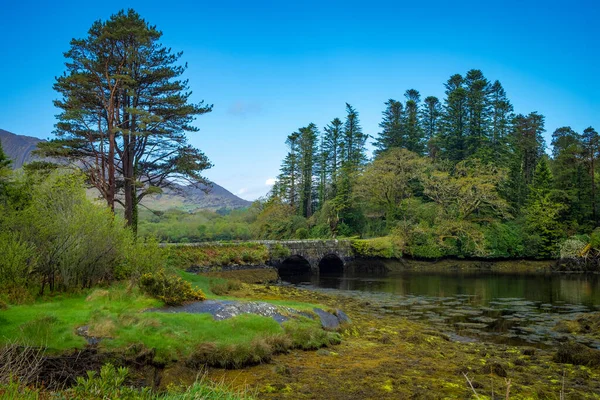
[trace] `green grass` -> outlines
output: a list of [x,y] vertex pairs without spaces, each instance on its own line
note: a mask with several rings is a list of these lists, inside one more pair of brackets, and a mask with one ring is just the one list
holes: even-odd
[[202,290],[207,296],[207,298],[219,298],[211,290],[211,285],[218,283],[225,283],[227,279],[212,277],[207,277],[191,273],[186,272],[178,269],[176,271],[179,276],[183,279],[191,283],[194,287]]
[[[233,354],[243,349],[248,354],[236,355],[237,359],[253,359],[251,345],[261,339],[285,335],[293,338],[293,347],[305,347],[298,338],[313,335],[306,340],[311,342],[310,348],[332,344],[328,337],[314,333],[322,330],[318,321],[302,317],[293,323],[293,329],[284,328],[271,318],[249,314],[241,315],[227,320],[217,321],[209,314],[142,312],[147,309],[161,307],[163,303],[144,295],[136,288],[131,289],[121,282],[107,289],[90,290],[76,295],[59,296],[41,300],[33,304],[14,306],[0,312],[0,345],[17,342],[33,346],[46,347],[49,353],[56,353],[75,348],[83,348],[86,344],[86,339],[76,334],[77,327],[89,326],[88,335],[105,339],[100,342],[100,348],[123,351],[133,344],[155,349],[158,360],[165,361],[185,359],[191,355],[199,345],[209,343],[221,352],[229,348]],[[212,298],[226,298],[213,295],[210,289],[211,283],[225,281],[219,278],[209,278],[183,272],[178,273]],[[288,301],[270,301],[274,304],[309,312],[317,305]],[[318,337],[317,343],[313,341],[312,336]],[[305,332],[300,336],[292,333]]]
[[195,382],[190,387],[171,387],[164,393],[154,393],[147,387],[142,389],[126,386],[125,381],[129,373],[127,368],[115,368],[111,364],[107,364],[102,367],[100,374],[89,372],[87,377],[80,377],[74,387],[57,392],[49,392],[44,389],[24,385],[11,378],[6,384],[0,384],[0,398],[7,400],[35,400],[52,398],[100,400],[109,399],[152,400],[192,400],[196,399],[213,400],[253,400],[252,392],[244,388],[236,390],[223,382],[215,383],[203,378]]

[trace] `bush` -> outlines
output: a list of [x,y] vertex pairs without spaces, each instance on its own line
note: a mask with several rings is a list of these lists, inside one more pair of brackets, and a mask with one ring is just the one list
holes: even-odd
[[291,253],[289,249],[279,243],[277,243],[271,248],[270,253],[270,255],[271,259],[275,259],[276,260],[280,259],[284,259],[290,256]]
[[167,264],[171,267],[185,269],[194,266],[211,266],[244,265],[262,265],[266,263],[269,258],[269,252],[266,246],[256,243],[241,243],[237,244],[228,244],[205,246],[170,246],[163,250],[167,255]]
[[34,247],[38,258],[34,272],[41,278],[43,292],[47,284],[52,292],[57,289],[68,290],[77,287],[90,287],[98,282],[114,279],[115,267],[122,261],[130,235],[122,220],[115,217],[107,207],[96,205],[86,198],[83,175],[56,171],[33,189],[30,203],[24,210],[17,213],[11,222],[13,231],[18,232],[21,242],[27,242],[27,246]]
[[87,371],[87,378],[82,377],[78,377],[75,385],[71,390],[76,398],[87,399],[152,399],[153,397],[149,387],[139,390],[132,387],[124,386],[129,370],[124,367],[115,368],[112,364],[105,364],[101,369],[99,377],[95,371]]
[[397,258],[402,258],[402,253],[398,246],[396,245],[391,237],[380,237],[382,238],[366,239],[355,239],[350,242],[353,249],[359,256],[366,257]]
[[296,238],[301,239],[306,239],[309,237],[309,233],[308,229],[303,227],[296,230],[295,234]]
[[163,301],[168,305],[180,305],[189,301],[202,301],[206,298],[203,292],[199,289],[193,288],[190,283],[177,276],[167,274],[162,269],[155,273],[147,273],[141,276],[139,283],[139,287],[144,293]]
[[137,281],[143,274],[156,271],[165,265],[166,261],[166,255],[164,249],[160,247],[157,240],[153,238],[139,239],[136,241],[131,238],[129,238],[124,256],[124,260],[115,272],[116,279],[131,278]]
[[582,256],[582,251],[587,245],[587,243],[576,237],[572,237],[562,242],[560,246],[560,258],[578,258]]
[[29,243],[21,240],[20,235],[8,232],[0,232],[0,287],[25,285],[29,277],[34,270],[37,261],[35,247]]

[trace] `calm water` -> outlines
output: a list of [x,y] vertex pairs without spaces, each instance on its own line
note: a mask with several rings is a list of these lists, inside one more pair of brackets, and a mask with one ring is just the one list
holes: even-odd
[[377,275],[363,274],[311,277],[311,284],[316,287],[355,291],[380,292],[402,295],[444,297],[460,295],[472,296],[471,302],[487,306],[491,301],[504,298],[517,298],[549,304],[567,303],[592,307],[600,307],[600,274],[580,274],[516,275],[481,273],[433,273],[404,272]]
[[311,276],[309,281],[298,284],[319,291],[334,292],[339,295],[360,298],[379,308],[380,312],[400,315],[410,319],[425,320],[457,340],[472,340],[491,341],[511,344],[555,345],[566,340],[574,340],[600,349],[600,342],[586,335],[572,334],[560,329],[561,321],[577,319],[588,313],[600,310],[600,275],[588,274],[549,274],[515,275],[484,273],[441,273],[404,272],[383,274],[348,274],[333,276]]

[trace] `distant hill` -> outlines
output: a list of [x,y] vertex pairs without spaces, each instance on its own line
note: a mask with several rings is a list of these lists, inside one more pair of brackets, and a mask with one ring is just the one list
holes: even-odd
[[[143,205],[154,210],[165,210],[171,208],[182,209],[188,211],[192,211],[203,209],[215,210],[224,208],[233,209],[247,207],[252,203],[236,196],[224,188],[214,182],[206,194],[202,189],[207,187],[202,187],[186,186],[174,184],[173,188],[165,189],[162,194],[149,196],[142,201]],[[39,158],[32,156],[33,151],[41,140],[34,137],[19,135],[0,129],[0,138],[4,151],[13,161],[12,167],[15,169],[21,168],[24,164]]]
[[33,150],[35,150],[37,145],[41,140],[37,138],[28,136],[19,135],[0,129],[0,138],[4,151],[13,161],[12,167],[15,169],[21,168],[26,163],[27,163],[37,158],[32,155]]
[[[209,209],[214,211],[222,208],[233,209],[248,207],[251,202],[238,197],[216,183],[212,183],[210,188],[203,186],[199,187],[189,186],[185,186],[174,184],[172,188],[164,188],[162,194],[150,196],[142,202],[149,208],[155,210],[165,210],[171,208],[181,209],[192,212],[201,209]],[[203,189],[208,190],[207,194]]]

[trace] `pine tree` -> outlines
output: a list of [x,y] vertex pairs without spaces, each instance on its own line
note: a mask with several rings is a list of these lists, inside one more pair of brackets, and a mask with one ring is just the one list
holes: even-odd
[[362,127],[360,126],[359,115],[358,113],[350,104],[346,103],[346,110],[347,114],[344,126],[343,139],[344,145],[343,149],[344,153],[344,163],[353,171],[357,171],[360,166],[366,161],[365,146],[367,135],[362,132]]
[[420,125],[419,115],[420,93],[414,89],[410,89],[405,92],[406,101],[405,110],[405,121],[406,141],[405,148],[417,154],[422,155],[424,151],[423,135],[423,131]]
[[439,150],[435,140],[439,134],[440,126],[440,118],[442,114],[442,109],[441,104],[438,98],[434,96],[429,96],[424,99],[423,107],[421,113],[422,124],[424,132],[424,136],[427,146],[427,153],[431,158],[435,159]]
[[596,195],[595,172],[597,158],[600,154],[600,137],[593,127],[589,127],[584,130],[582,137],[583,151],[583,155],[585,162],[587,165],[591,186],[591,197],[592,219],[594,226],[598,226],[598,217]]
[[490,159],[499,165],[504,166],[508,163],[509,144],[508,140],[511,129],[511,122],[514,118],[513,111],[513,107],[506,95],[506,93],[499,81],[496,80],[491,86],[489,94],[490,104],[490,125],[489,129],[490,155]]
[[404,108],[402,103],[393,99],[389,99],[385,104],[386,108],[384,112],[382,122],[378,125],[382,130],[379,134],[379,136],[373,144],[376,148],[375,155],[382,153],[392,148],[406,147],[407,143],[404,127]]
[[0,141],[0,169],[9,168],[12,162],[11,159],[7,156],[3,149],[3,146],[1,140]]
[[537,196],[545,196],[549,194],[553,188],[553,176],[549,165],[547,156],[545,155],[540,158],[540,160],[537,165],[533,176],[533,180],[531,186],[531,191]]
[[[186,181],[194,183],[208,183],[199,173],[211,166],[206,156],[198,150],[188,145],[185,133],[199,130],[190,124],[197,116],[211,111],[212,106],[189,103],[190,93],[187,80],[180,79],[187,66],[178,64],[182,53],[173,53],[158,42],[163,34],[132,10],[114,15],[107,21],[96,21],[90,29],[86,38],[71,41],[71,48],[67,53],[66,74],[57,78],[54,88],[62,97],[54,103],[60,110],[56,127],[57,139],[40,144],[41,151],[45,156],[67,158],[82,166],[90,182],[96,187],[112,210],[117,202],[123,205],[127,222],[135,232],[137,224],[137,206],[144,197],[175,181]],[[117,195],[120,190],[123,194],[123,200]]]
[[458,162],[464,159],[466,154],[467,112],[467,92],[463,85],[463,77],[459,74],[452,75],[445,85],[446,89],[446,98],[444,102],[444,112],[442,120],[442,133],[440,138],[440,142],[442,149],[442,157],[454,162]]
[[277,180],[278,184],[278,195],[289,204],[292,208],[296,208],[298,204],[298,187],[300,179],[300,154],[299,143],[300,133],[295,132],[287,136],[286,143],[289,149],[288,153],[282,162],[279,175]]
[[324,147],[323,151],[328,154],[327,170],[330,189],[330,193],[325,197],[328,199],[335,197],[337,193],[339,173],[343,160],[343,151],[344,141],[343,143],[344,124],[339,118],[335,118],[324,129]]
[[511,153],[509,163],[509,181],[506,191],[506,198],[510,201],[517,211],[525,204],[528,193],[528,187],[532,182],[535,169],[540,157],[543,153],[544,145],[544,141],[542,134],[544,131],[544,116],[532,111],[528,116],[520,114],[515,117],[512,123],[513,129],[510,135],[510,149]]
[[301,215],[308,218],[313,214],[313,206],[314,196],[313,198],[314,186],[313,179],[315,162],[316,160],[318,129],[315,124],[311,123],[306,127],[300,129],[299,146],[299,155],[301,172],[300,177],[300,211]]
[[488,136],[489,116],[489,101],[488,97],[489,89],[489,83],[480,70],[473,69],[467,72],[465,79],[465,85],[467,93],[467,117],[468,121],[467,128],[467,150],[466,157],[473,155],[487,143]]

